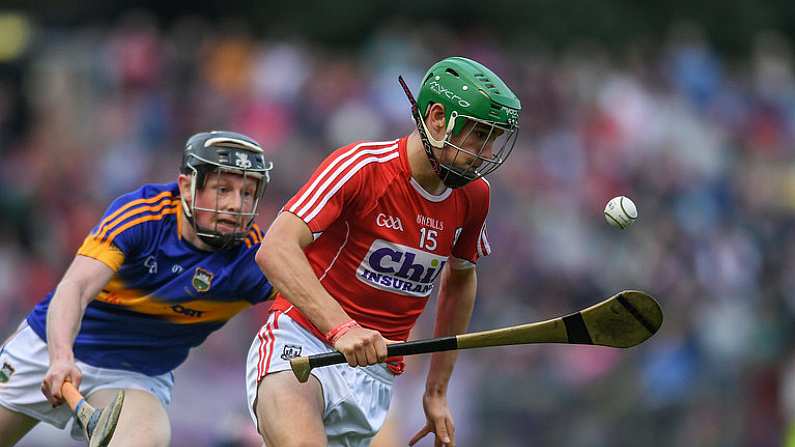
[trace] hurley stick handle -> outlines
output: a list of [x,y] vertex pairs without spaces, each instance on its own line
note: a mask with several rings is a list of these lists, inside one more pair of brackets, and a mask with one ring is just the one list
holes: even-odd
[[78,406],[84,399],[75,386],[70,382],[64,382],[61,389],[62,394],[67,403],[72,411],[76,412]]
[[[446,336],[431,339],[421,340],[391,344],[387,345],[387,357],[409,355],[452,350],[458,349],[458,345],[456,336]],[[342,353],[336,351],[332,352],[299,357],[290,360],[291,368],[300,382],[305,382],[308,378],[311,370],[314,368],[339,364],[346,363],[347,361]]]

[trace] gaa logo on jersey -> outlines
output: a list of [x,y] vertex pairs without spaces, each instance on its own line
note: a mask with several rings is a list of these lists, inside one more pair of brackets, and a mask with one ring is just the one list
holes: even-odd
[[415,297],[426,297],[430,295],[435,281],[447,261],[446,257],[436,255],[410,247],[377,239],[372,244],[357,270],[357,279],[369,285],[378,289]]

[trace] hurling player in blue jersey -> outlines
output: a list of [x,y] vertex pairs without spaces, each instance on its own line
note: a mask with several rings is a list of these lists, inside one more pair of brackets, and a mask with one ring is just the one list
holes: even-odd
[[[171,440],[170,426],[165,407],[170,401],[174,379],[172,371],[186,359],[189,349],[198,345],[239,311],[270,298],[274,290],[253,260],[263,234],[254,222],[258,203],[266,189],[272,164],[266,161],[260,146],[252,139],[234,132],[218,131],[195,134],[187,141],[178,182],[167,184],[148,184],[115,200],[84,242],[56,289],[45,297],[0,348],[0,447],[11,446],[42,420],[63,429],[72,417],[59,390],[64,381],[73,382],[94,406],[105,406],[119,389],[126,390],[126,399],[111,446],[168,446]],[[79,426],[73,433],[80,436]]]

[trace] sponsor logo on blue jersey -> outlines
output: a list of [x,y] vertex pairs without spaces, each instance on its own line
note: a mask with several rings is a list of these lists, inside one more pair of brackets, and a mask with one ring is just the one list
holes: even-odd
[[372,287],[382,290],[417,297],[428,297],[433,289],[433,284],[447,261],[447,257],[440,256],[410,247],[377,239],[372,244],[357,270],[357,279]]
[[194,309],[189,308],[179,304],[171,305],[171,308],[174,312],[191,317],[201,317],[204,315],[204,311],[201,311]]

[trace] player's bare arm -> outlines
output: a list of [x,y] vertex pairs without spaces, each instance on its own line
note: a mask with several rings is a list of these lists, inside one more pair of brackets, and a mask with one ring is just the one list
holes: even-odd
[[313,240],[312,233],[306,223],[292,213],[283,212],[276,219],[263,239],[262,244],[256,256],[257,263],[275,287],[287,297],[291,303],[300,309],[320,331],[326,334],[337,331],[329,340],[337,350],[343,353],[351,366],[364,366],[382,362],[386,359],[386,342],[379,332],[358,326],[325,289],[315,275],[303,251]]
[[50,402],[55,406],[64,403],[60,388],[64,381],[69,381],[79,387],[81,374],[75,363],[73,351],[73,344],[87,305],[93,300],[113,275],[113,271],[104,263],[86,256],[77,255],[63,277],[56,289],[47,314],[47,332],[50,367],[42,383],[42,391]]
[[[426,424],[410,441],[411,446],[429,433],[435,433],[438,443],[447,446],[455,446],[455,429],[452,415],[447,402],[447,389],[457,357],[457,351],[448,351],[433,354],[426,382],[426,388],[423,397],[423,406],[427,420]],[[475,302],[477,283],[476,269],[474,267],[463,269],[453,269],[448,267],[443,271],[440,286],[435,329],[435,336],[457,335],[465,332],[469,324]]]

